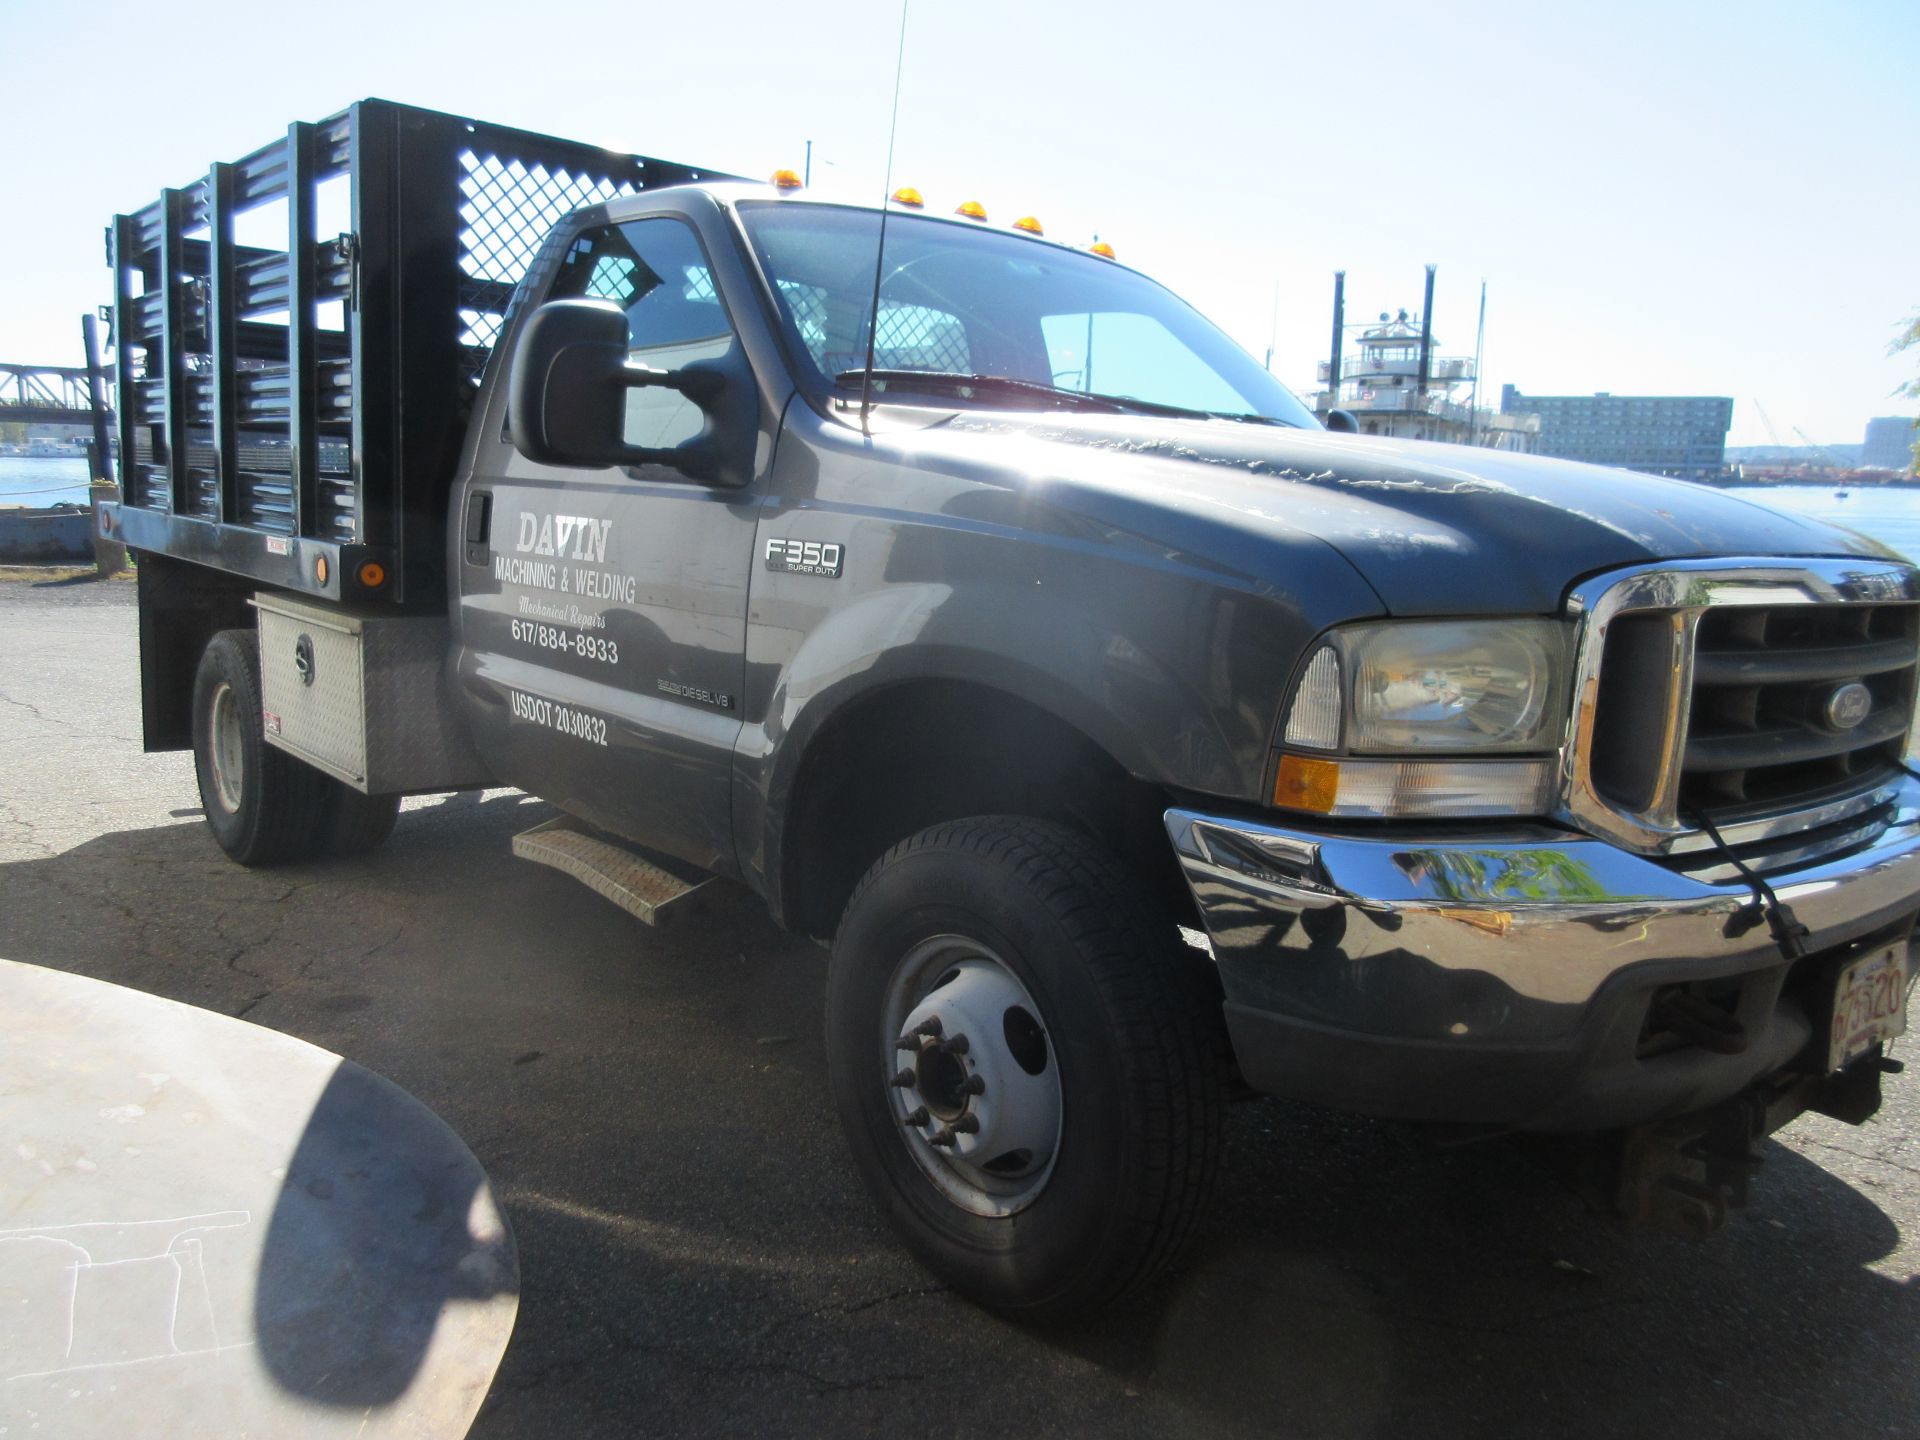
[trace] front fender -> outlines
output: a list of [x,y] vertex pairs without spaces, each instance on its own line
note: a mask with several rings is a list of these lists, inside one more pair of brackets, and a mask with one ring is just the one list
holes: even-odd
[[[743,872],[763,876],[808,749],[846,708],[886,687],[924,680],[958,681],[1015,696],[1082,734],[1132,776],[1169,791],[1254,803],[1261,795],[1278,711],[1302,649],[1328,624],[1379,612],[1377,599],[1344,559],[1311,537],[1253,542],[1234,513],[1178,513],[1147,483],[1116,499],[1029,467],[1057,452],[1013,437],[915,431],[862,437],[792,406],[778,453],[773,503],[762,513],[748,627],[744,719],[735,778],[735,829]],[[836,547],[831,569],[791,570],[767,551],[797,543]]]
[[1212,793],[1233,793],[1245,784],[1250,763],[1255,786],[1265,759],[1248,754],[1249,734],[1230,734],[1216,709],[1178,672],[1144,649],[1122,629],[1060,595],[1017,595],[980,587],[957,591],[945,585],[908,584],[870,593],[837,611],[806,637],[774,688],[766,724],[767,738],[780,758],[773,776],[790,780],[812,738],[844,708],[886,687],[919,680],[948,680],[979,685],[1033,704],[1084,734],[1132,774],[1154,782]]

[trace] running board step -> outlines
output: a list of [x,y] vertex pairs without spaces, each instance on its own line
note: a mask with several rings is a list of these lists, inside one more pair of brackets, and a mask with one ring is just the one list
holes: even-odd
[[518,857],[552,867],[572,877],[651,926],[664,924],[677,904],[707,885],[714,877],[678,861],[649,857],[630,847],[604,837],[573,816],[562,815],[513,837],[511,850]]

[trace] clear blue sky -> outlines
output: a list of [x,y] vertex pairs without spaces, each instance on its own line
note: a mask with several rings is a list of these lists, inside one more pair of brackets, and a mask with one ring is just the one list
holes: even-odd
[[[1884,354],[1899,319],[1920,307],[1920,2],[1825,4],[1242,4],[913,0],[895,172],[941,206],[979,197],[999,222],[1036,212],[1056,238],[1109,238],[1125,258],[1191,299],[1259,356],[1279,298],[1275,373],[1303,391],[1327,346],[1333,269],[1347,269],[1349,317],[1419,304],[1424,262],[1440,265],[1435,327],[1447,352],[1471,353],[1480,279],[1489,281],[1485,397],[1507,381],[1533,393],[1709,393],[1736,397],[1732,443],[1766,443],[1761,404],[1783,440],[1858,441],[1868,416],[1912,411],[1887,395],[1916,365]],[[77,364],[77,315],[107,295],[100,234],[106,219],[308,120],[372,94],[756,176],[815,152],[815,178],[876,194],[883,166],[899,5],[755,3],[383,4],[59,3],[1,0],[0,359]]]

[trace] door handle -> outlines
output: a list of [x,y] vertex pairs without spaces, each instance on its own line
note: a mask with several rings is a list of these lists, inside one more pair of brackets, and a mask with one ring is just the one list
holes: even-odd
[[469,494],[466,508],[464,538],[465,542],[465,559],[470,565],[485,566],[489,563],[489,547],[491,516],[491,493],[484,491],[474,491]]

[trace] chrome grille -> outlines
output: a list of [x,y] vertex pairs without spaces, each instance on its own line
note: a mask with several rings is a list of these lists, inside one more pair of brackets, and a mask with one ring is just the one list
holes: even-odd
[[[1892,777],[1904,747],[1914,699],[1917,610],[1911,605],[1731,606],[1702,614],[1695,631],[1692,691],[1679,791],[1681,819],[1702,811],[1716,820],[1750,809],[1797,809],[1818,802],[1830,792],[1880,784]],[[1826,713],[1834,696],[1863,685],[1868,695],[1865,717],[1843,726]]]
[[1572,608],[1583,621],[1574,723],[1568,754],[1567,818],[1630,849],[1667,856],[1704,880],[1727,868],[1698,823],[1704,815],[1756,870],[1784,870],[1868,842],[1889,817],[1914,705],[1920,644],[1920,585],[1912,568],[1891,562],[1757,561],[1680,564],[1607,577],[1577,591]]

